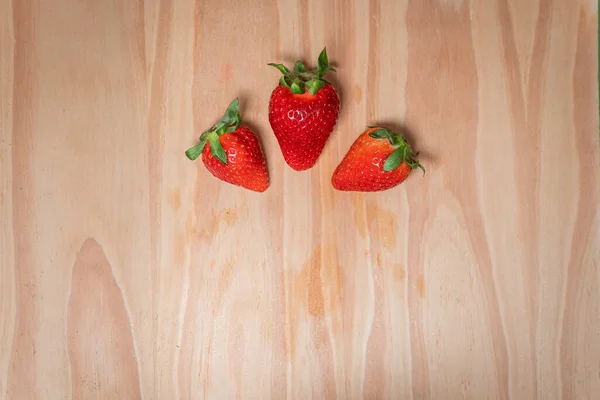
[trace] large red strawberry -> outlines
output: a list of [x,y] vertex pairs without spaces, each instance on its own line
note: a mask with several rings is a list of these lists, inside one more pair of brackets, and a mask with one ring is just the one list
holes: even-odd
[[416,159],[417,154],[413,153],[409,145],[401,135],[382,127],[373,127],[368,129],[357,138],[342,161],[333,174],[332,181],[333,187],[339,190],[369,192],[386,190],[398,185],[404,181],[413,169],[420,168],[425,172],[424,168]]
[[281,64],[270,64],[283,73],[278,85],[272,92],[269,105],[269,120],[283,154],[285,160],[289,166],[298,171],[311,168],[316,162],[323,149],[328,138],[332,132],[340,112],[340,99],[334,87],[327,81],[323,77],[328,70],[335,71],[328,63],[326,48],[319,55],[317,72],[307,72],[305,67],[300,61],[296,62],[293,72]]
[[202,160],[209,171],[216,177],[226,182],[258,192],[262,192],[266,190],[269,184],[268,172],[264,156],[256,135],[246,126],[242,124],[239,108],[239,100],[235,99],[231,103],[221,120],[200,136],[200,143],[186,151],[186,156],[191,160],[195,160],[202,153]]

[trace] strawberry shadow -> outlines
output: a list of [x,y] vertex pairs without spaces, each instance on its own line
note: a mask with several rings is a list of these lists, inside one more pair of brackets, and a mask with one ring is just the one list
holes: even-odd
[[[336,90],[340,99],[340,104],[341,112],[347,108],[348,104],[346,104],[346,100],[344,94],[344,86],[340,79],[340,77],[337,72],[328,72],[324,78],[332,84]],[[342,115],[340,112],[340,117]],[[336,69],[338,68],[334,66]]]

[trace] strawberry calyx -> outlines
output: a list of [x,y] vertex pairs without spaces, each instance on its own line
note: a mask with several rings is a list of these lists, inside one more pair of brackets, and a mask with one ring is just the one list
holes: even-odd
[[383,170],[387,172],[393,171],[397,168],[404,162],[412,169],[420,168],[425,175],[425,169],[416,158],[419,152],[413,153],[411,148],[407,141],[401,134],[393,132],[386,128],[378,127],[369,127],[377,129],[369,134],[369,137],[380,140],[388,140],[391,146],[395,149],[386,159],[383,166]]
[[222,118],[208,130],[202,133],[199,139],[200,143],[192,147],[185,152],[186,156],[191,160],[197,159],[202,153],[207,143],[209,144],[212,154],[221,162],[226,165],[228,164],[226,153],[220,142],[219,137],[224,134],[234,132],[238,129],[242,122],[239,110],[239,99],[235,98],[229,105]]
[[301,61],[296,61],[292,72],[284,64],[271,63],[267,64],[278,69],[283,75],[278,82],[295,94],[303,94],[307,90],[312,95],[314,95],[329,82],[322,77],[329,71],[337,72],[334,68],[329,66],[326,48],[324,48],[319,55],[316,71],[309,72]]

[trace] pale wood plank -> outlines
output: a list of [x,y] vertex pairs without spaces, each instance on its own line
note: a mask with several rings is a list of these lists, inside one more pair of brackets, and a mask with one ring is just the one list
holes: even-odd
[[[600,216],[600,146],[598,134],[597,3],[588,1],[441,0],[361,1],[266,0],[261,2],[164,0],[94,2],[65,0],[52,6],[45,1],[0,1],[0,398],[265,398],[393,399],[398,398],[592,398],[600,389]],[[335,132],[313,170],[298,173],[285,166],[266,116],[269,95],[279,76],[266,62],[303,60],[311,66],[324,45],[339,72],[331,77],[341,92],[343,110]],[[272,187],[261,195],[215,181],[200,163],[189,162],[182,154],[237,95],[241,99],[243,119],[258,133],[268,158]],[[370,123],[382,123],[407,132],[427,169],[425,177],[417,173],[397,189],[377,194],[339,193],[330,188],[330,175],[357,135]]]
[[15,294],[15,254],[13,222],[13,189],[15,185],[13,174],[13,118],[14,62],[14,30],[12,14],[12,3],[8,0],[1,0],[0,9],[5,10],[0,17],[0,180],[0,332],[0,399],[5,399],[9,384],[8,377],[10,358],[4,355],[12,353],[16,307]]

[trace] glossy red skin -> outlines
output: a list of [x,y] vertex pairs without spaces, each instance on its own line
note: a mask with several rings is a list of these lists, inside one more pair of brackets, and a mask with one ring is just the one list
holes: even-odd
[[340,99],[334,87],[328,83],[313,96],[308,91],[300,95],[293,94],[290,90],[281,85],[277,86],[272,92],[269,105],[269,121],[279,144],[286,163],[292,168],[299,171],[309,169],[315,164],[335,126],[340,110]]
[[395,149],[387,139],[378,139],[372,138],[368,135],[378,128],[373,128],[366,131],[358,137],[351,147],[348,152],[334,172],[332,179],[332,184],[335,189],[343,191],[349,191],[372,192],[386,190],[394,187],[400,184],[407,178],[411,171],[411,167],[404,162],[398,166],[394,171],[383,171],[383,164],[387,158]]
[[203,148],[202,159],[207,169],[216,177],[226,182],[258,192],[263,192],[269,187],[269,178],[265,158],[257,138],[255,134],[247,126],[241,125],[235,132],[222,134],[219,138],[227,156],[228,164],[224,164],[213,155],[209,143]]

